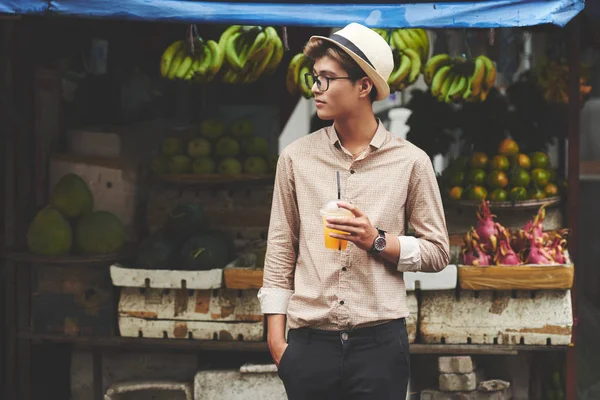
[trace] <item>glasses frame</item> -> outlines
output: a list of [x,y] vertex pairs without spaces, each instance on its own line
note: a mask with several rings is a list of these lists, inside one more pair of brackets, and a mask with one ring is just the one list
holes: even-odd
[[[355,78],[349,76],[341,77],[329,77],[322,75],[318,75],[311,73],[306,73],[304,76],[307,86],[312,89],[312,87],[315,83],[317,85],[317,89],[321,92],[324,92],[328,90],[330,86],[330,81],[340,80],[345,79],[354,80]],[[320,78],[324,78],[326,82],[326,88],[322,90]],[[309,78],[313,78],[313,85],[310,84]]]

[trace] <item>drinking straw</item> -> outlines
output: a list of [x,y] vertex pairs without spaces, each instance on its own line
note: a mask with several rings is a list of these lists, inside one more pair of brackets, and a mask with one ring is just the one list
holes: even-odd
[[339,171],[336,171],[337,179],[337,186],[338,200],[342,199],[341,198],[340,180],[340,175]]

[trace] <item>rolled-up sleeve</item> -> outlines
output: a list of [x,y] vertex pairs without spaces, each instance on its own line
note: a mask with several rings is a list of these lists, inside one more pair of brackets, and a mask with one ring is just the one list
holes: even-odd
[[285,148],[280,155],[277,166],[271,209],[264,268],[263,284],[259,291],[258,296],[263,314],[287,314],[288,301],[294,292],[294,275],[298,251],[298,241],[300,225],[298,208],[296,197],[292,162]]
[[403,272],[410,271],[436,272],[445,268],[449,261],[449,240],[443,206],[438,184],[432,164],[428,156],[424,152],[422,156],[416,161],[411,174],[406,205],[407,218],[415,232],[414,237],[406,236],[399,237],[400,245],[400,258],[398,264],[398,270]]

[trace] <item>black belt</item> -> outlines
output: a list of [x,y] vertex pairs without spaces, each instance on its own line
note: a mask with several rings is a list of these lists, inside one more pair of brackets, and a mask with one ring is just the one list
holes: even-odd
[[297,338],[302,338],[308,340],[313,339],[327,341],[338,341],[343,334],[344,341],[350,338],[374,338],[399,331],[406,328],[405,318],[401,318],[377,325],[355,329],[341,330],[322,330],[310,328],[304,328],[290,329],[287,336],[292,339]]

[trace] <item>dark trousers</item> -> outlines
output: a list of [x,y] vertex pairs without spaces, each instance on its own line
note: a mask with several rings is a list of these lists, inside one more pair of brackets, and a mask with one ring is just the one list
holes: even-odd
[[285,387],[289,400],[405,400],[410,370],[410,359],[408,337],[404,319],[399,319],[378,326],[338,332],[321,331],[304,328],[289,331],[287,347],[281,359],[279,367],[279,375]]

